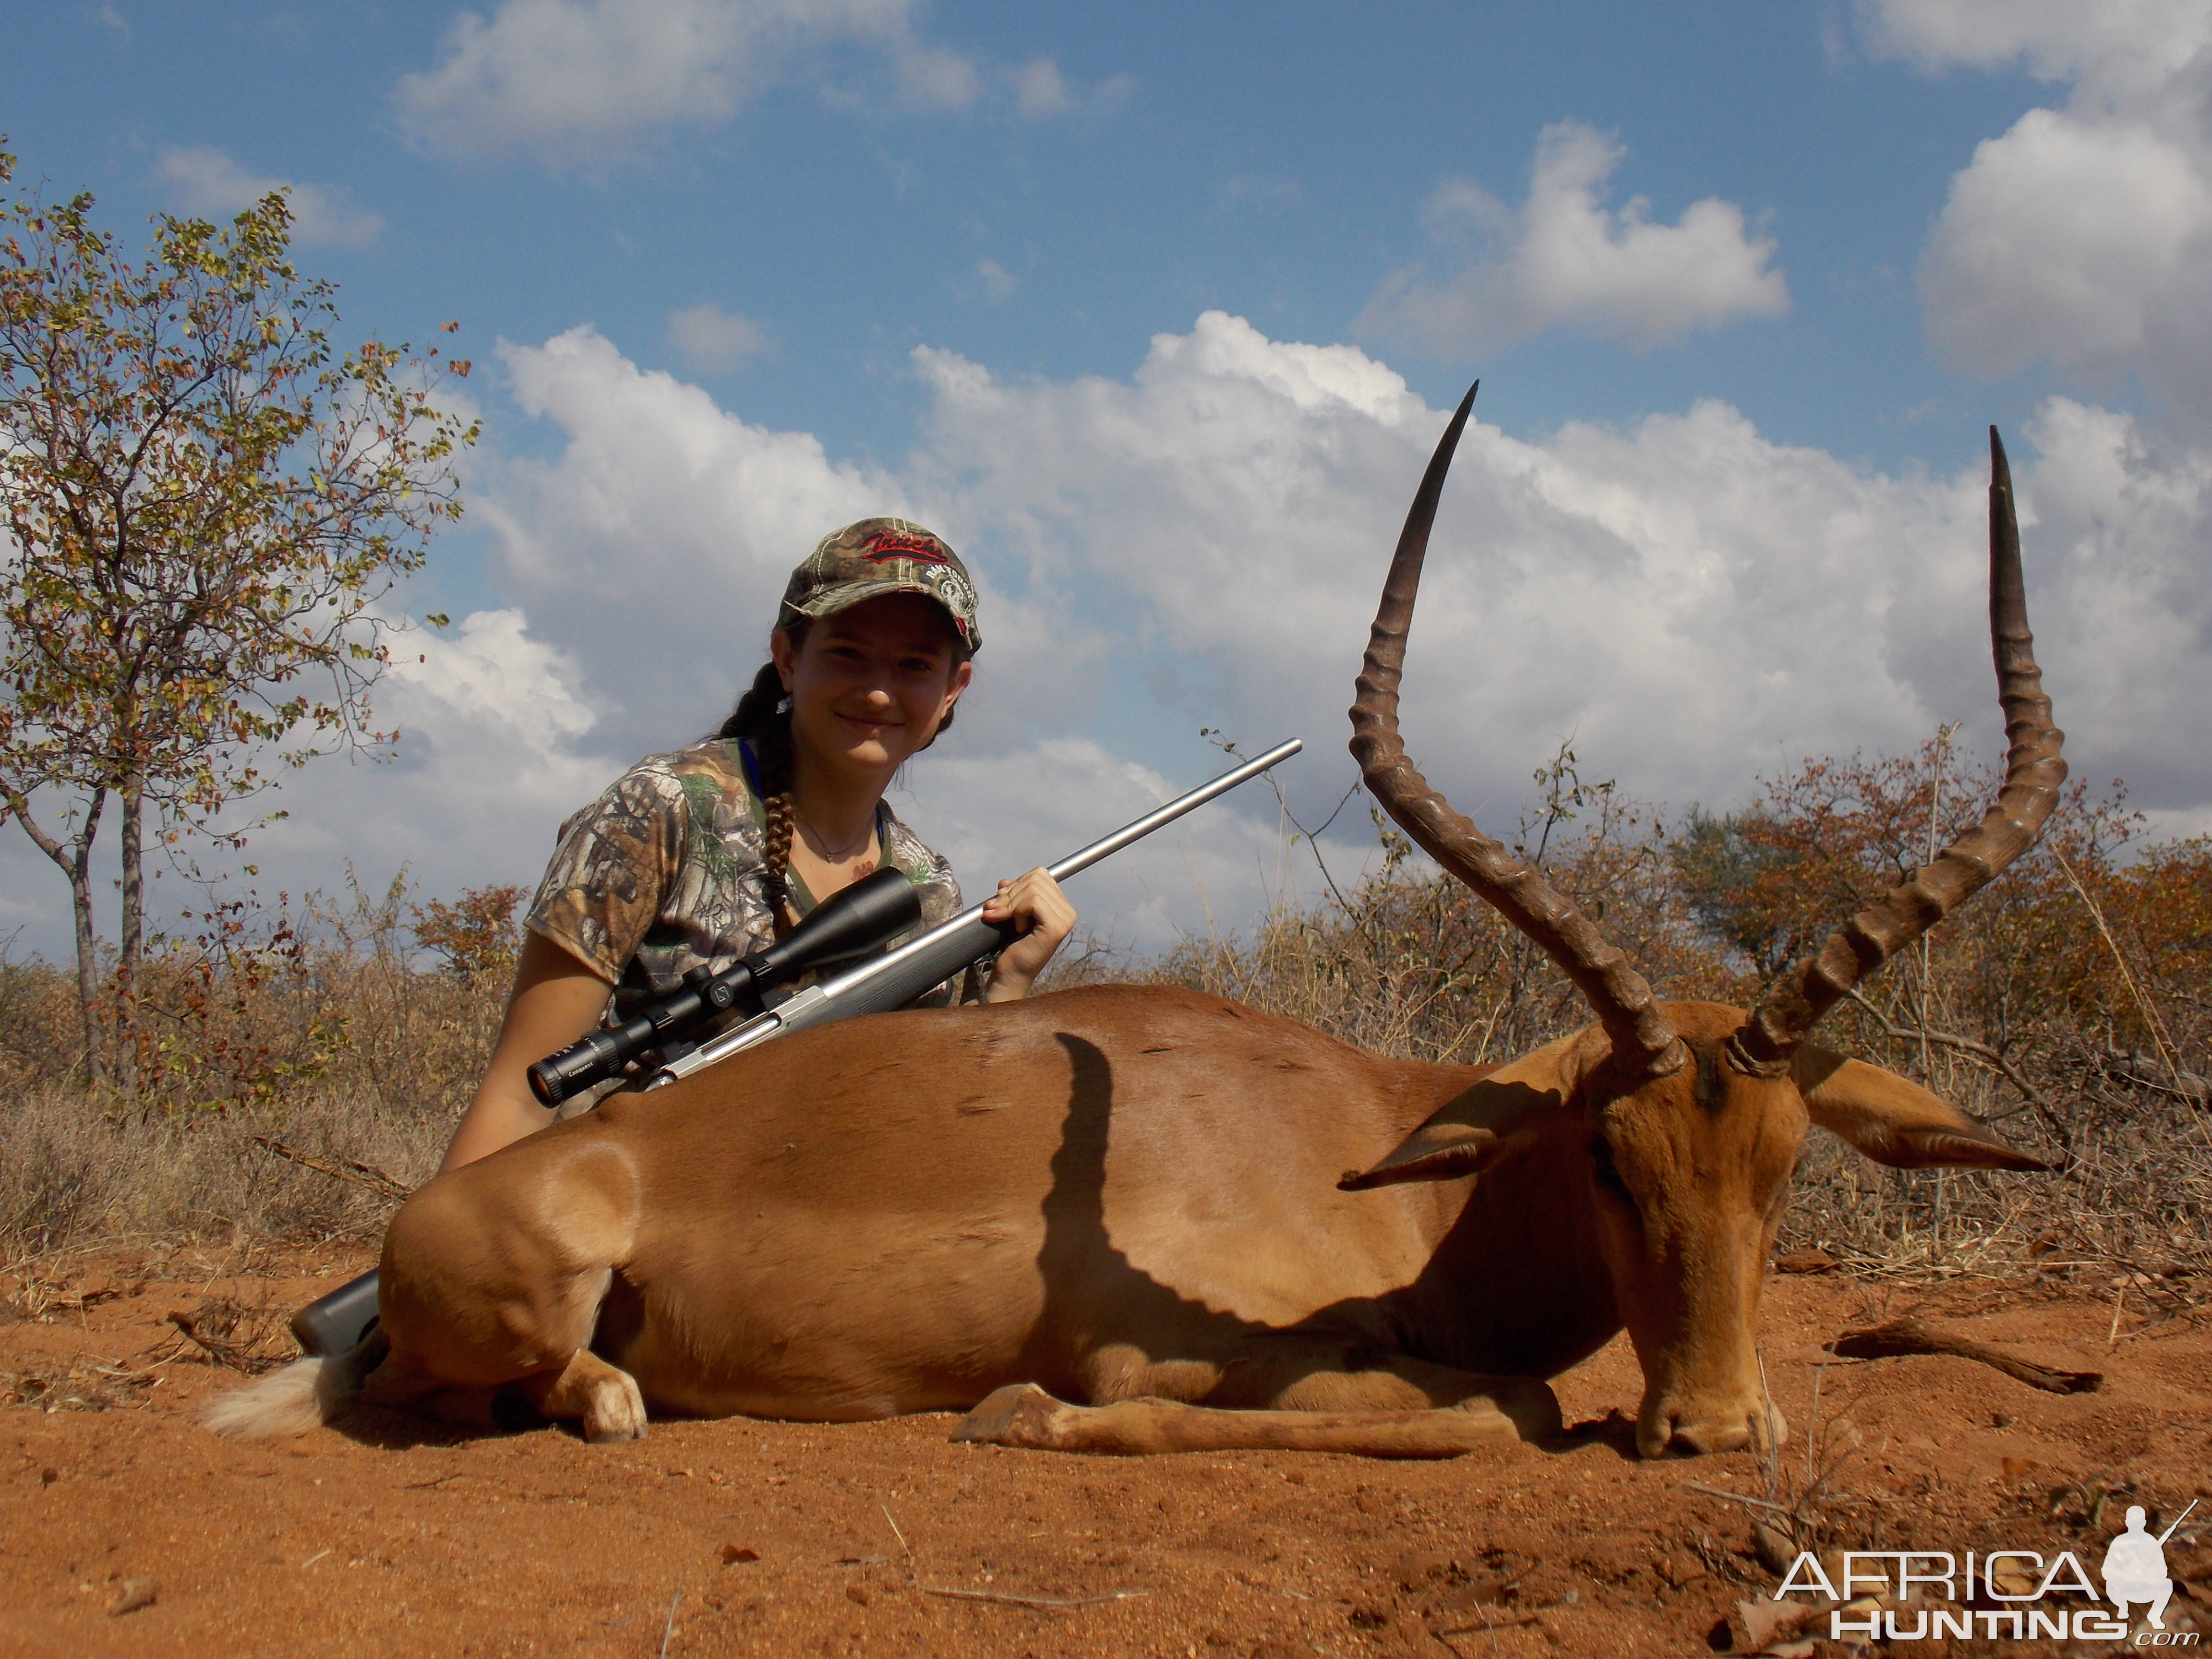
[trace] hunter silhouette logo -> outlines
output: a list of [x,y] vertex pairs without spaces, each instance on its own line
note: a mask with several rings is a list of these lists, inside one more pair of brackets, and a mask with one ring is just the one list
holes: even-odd
[[2147,1511],[2141,1506],[2130,1506],[2125,1513],[2126,1528],[2109,1545],[2101,1570],[2108,1599],[2114,1604],[2114,1618],[2125,1622],[2131,1602],[2148,1606],[2148,1622],[2155,1630],[2166,1629],[2162,1615],[2172,1594],[2172,1583],[2166,1571],[2162,1547],[2197,1505],[2194,1499],[2179,1518],[2161,1534],[2154,1538],[2146,1532]]

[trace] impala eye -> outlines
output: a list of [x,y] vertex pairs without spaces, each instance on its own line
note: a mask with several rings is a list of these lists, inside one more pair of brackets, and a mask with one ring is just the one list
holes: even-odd
[[1629,1189],[1619,1172],[1610,1143],[1601,1135],[1593,1137],[1589,1148],[1589,1157],[1595,1177],[1600,1186],[1623,1200],[1631,1200]]

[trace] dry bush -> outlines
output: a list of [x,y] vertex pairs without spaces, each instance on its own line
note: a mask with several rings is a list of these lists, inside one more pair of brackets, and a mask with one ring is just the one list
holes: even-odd
[[[2057,1185],[1987,1175],[1881,1170],[1825,1137],[1814,1137],[1802,1170],[1791,1225],[1799,1239],[1874,1261],[1964,1268],[2037,1253],[2055,1261],[2113,1265],[2145,1276],[2212,1272],[2212,1119],[2207,1118],[2205,990],[2212,962],[2212,848],[2200,839],[2137,848],[2141,825],[2118,785],[2102,799],[2072,787],[2039,842],[1996,883],[1896,959],[1831,1018],[1822,1036],[1921,1082],[2060,1170]],[[1693,820],[1679,844],[1677,871],[1708,940],[1768,972],[1810,947],[1856,906],[1974,822],[1996,790],[1991,774],[1953,775],[1940,737],[1915,757],[1811,763],[1727,820]]]
[[[1473,1064],[1501,1062],[1589,1023],[1589,1011],[1571,982],[1538,947],[1478,896],[1415,858],[1411,843],[1371,810],[1383,850],[1381,868],[1347,893],[1330,878],[1333,899],[1312,909],[1279,911],[1245,940],[1190,939],[1129,976],[1202,988],[1316,1026],[1374,1052],[1425,1060]],[[1668,995],[1718,997],[1741,988],[1740,977],[1699,941],[1670,860],[1671,840],[1650,810],[1620,798],[1611,783],[1583,784],[1570,749],[1534,774],[1544,796],[1523,817],[1512,846],[1591,914]]]
[[130,1037],[137,1049],[138,1104],[173,1110],[225,1110],[247,1105],[282,1123],[283,1102],[325,1088],[392,1110],[440,1113],[450,1122],[468,1100],[489,1054],[519,945],[513,915],[522,890],[507,886],[466,892],[457,904],[410,905],[404,872],[380,896],[363,890],[349,868],[343,899],[316,895],[264,915],[246,901],[205,914],[202,933],[153,957],[141,969]]
[[282,1237],[375,1237],[393,1207],[388,1195],[275,1154],[256,1134],[330,1163],[366,1164],[405,1188],[429,1177],[487,1060],[513,970],[516,889],[484,889],[451,906],[410,907],[404,878],[380,896],[363,891],[349,877],[344,900],[309,899],[265,915],[244,903],[210,908],[198,939],[170,945],[141,967],[131,1027],[139,1087],[131,1097],[84,1091],[72,989],[64,975],[37,963],[0,968],[0,1254],[21,1256],[132,1234]]

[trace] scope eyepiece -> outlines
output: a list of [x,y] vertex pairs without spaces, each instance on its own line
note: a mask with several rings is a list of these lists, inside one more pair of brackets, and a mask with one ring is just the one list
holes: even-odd
[[533,1063],[526,1073],[532,1094],[544,1105],[550,1109],[615,1073],[629,1059],[615,1032],[592,1032],[556,1054]]

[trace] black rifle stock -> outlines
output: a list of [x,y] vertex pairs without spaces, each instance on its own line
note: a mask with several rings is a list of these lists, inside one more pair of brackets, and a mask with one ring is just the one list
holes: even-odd
[[[787,1000],[670,1060],[636,1087],[647,1090],[665,1086],[757,1043],[818,1024],[903,1007],[1012,940],[1012,925],[985,922],[978,905],[882,956],[804,988]],[[1300,751],[1302,742],[1294,738],[1176,799],[1047,868],[1056,881],[1066,879]],[[309,1353],[340,1354],[368,1335],[375,1316],[376,1274],[372,1271],[295,1313],[290,1328]],[[784,944],[798,940],[799,929]]]

